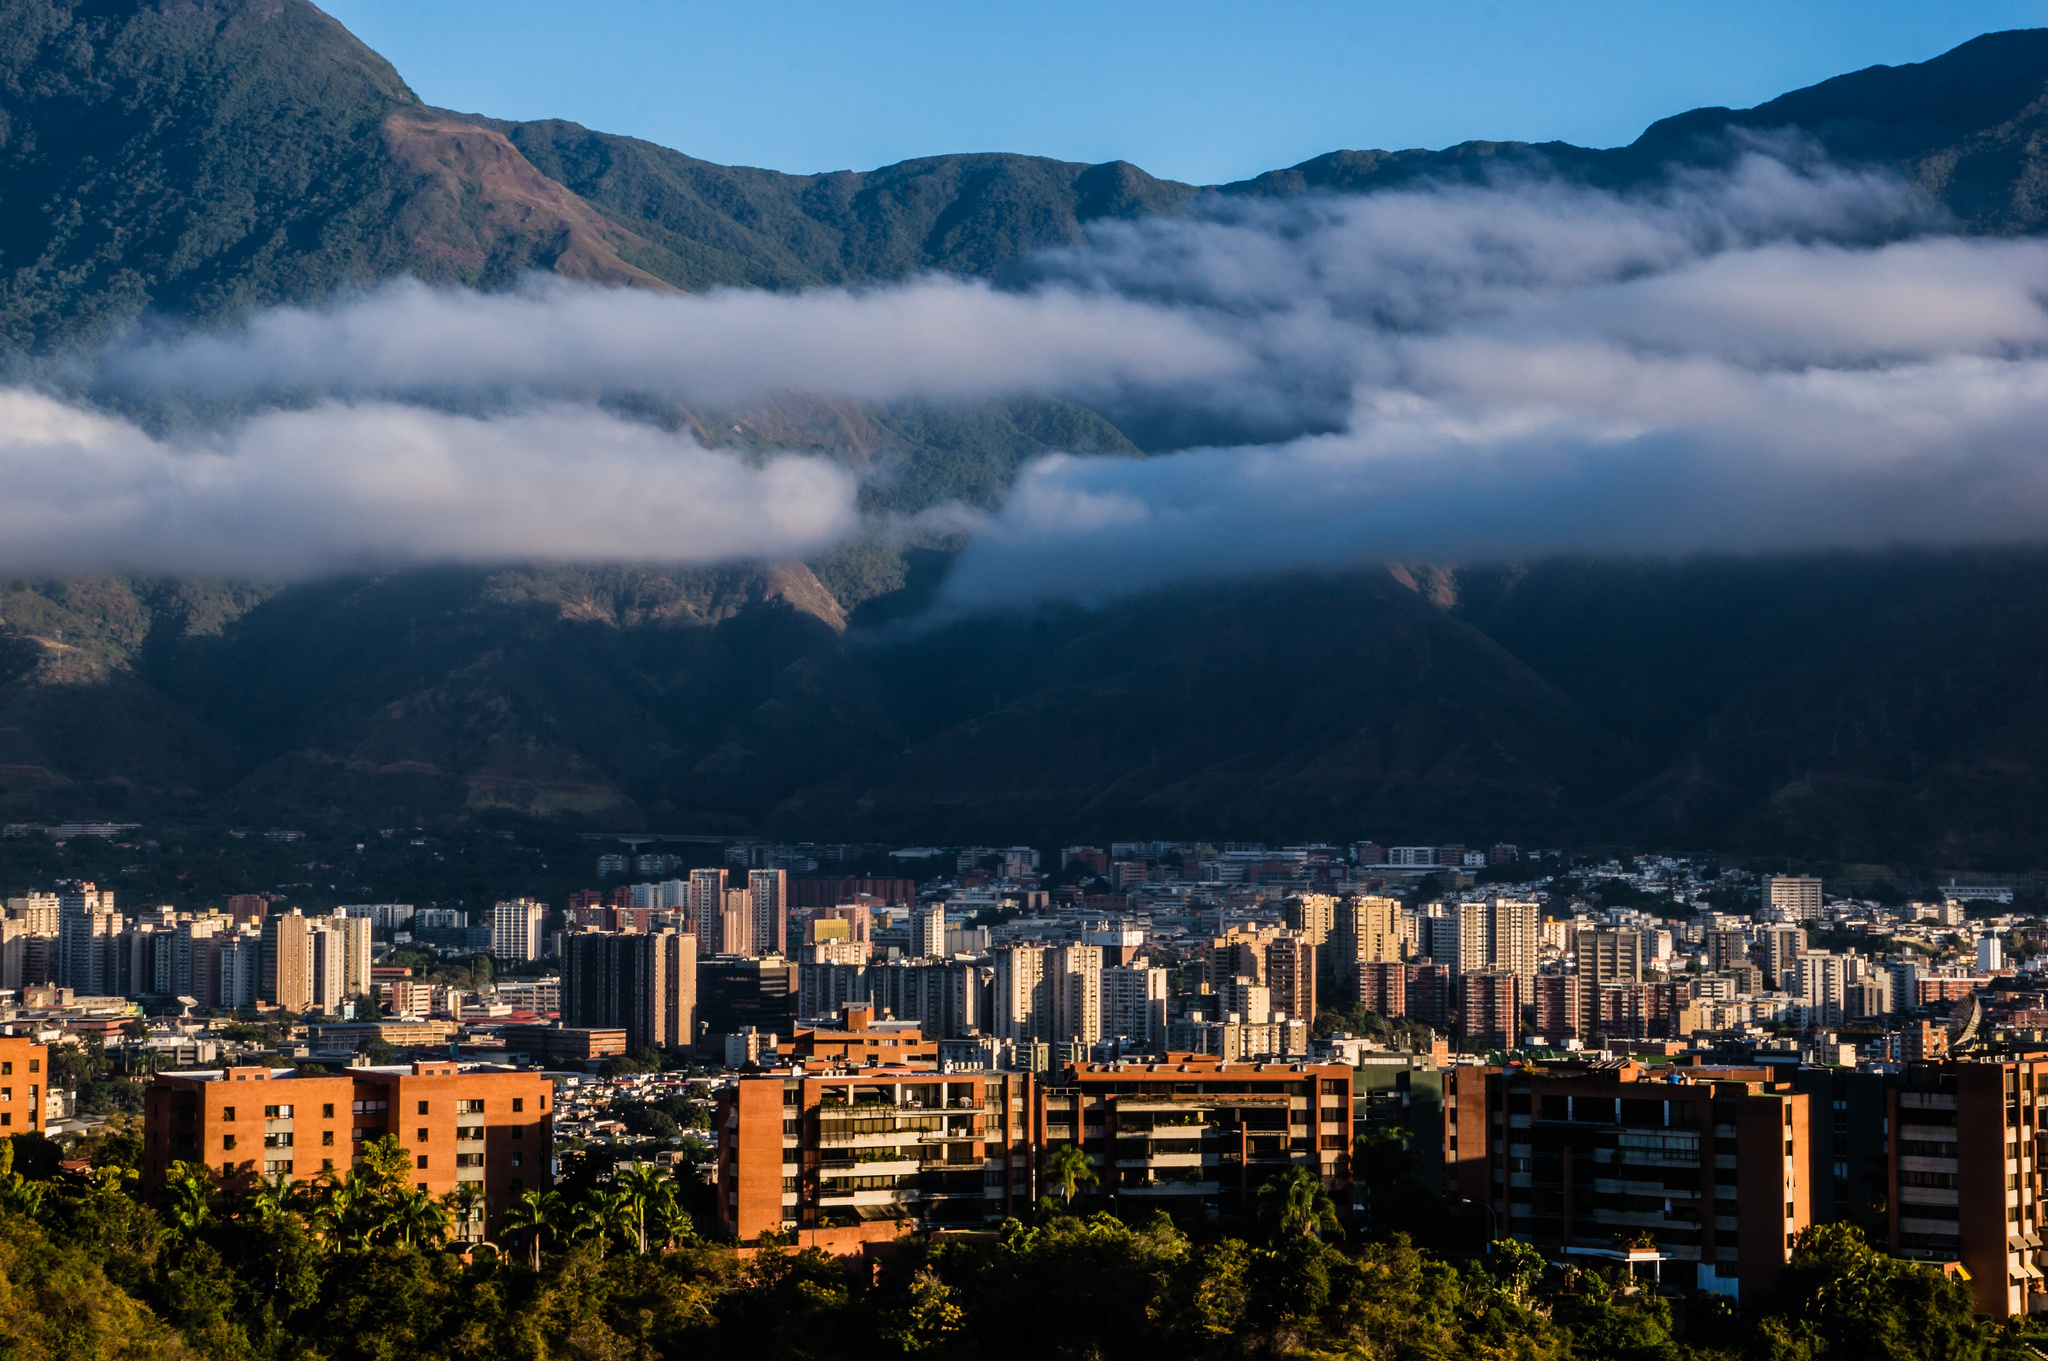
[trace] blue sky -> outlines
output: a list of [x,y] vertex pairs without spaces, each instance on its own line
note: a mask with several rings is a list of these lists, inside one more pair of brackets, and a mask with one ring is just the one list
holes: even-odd
[[689,0],[321,0],[322,6],[389,58],[429,103],[508,118],[561,117],[654,141],[712,161],[801,172],[864,168],[940,152],[1006,150],[1091,162],[1122,158],[1163,176],[1205,183],[1237,179],[1337,148],[1439,146],[1474,138],[1626,143],[1652,119],[1701,105],[1747,106],[1849,69],[1922,60],[1988,30],[2048,25],[2048,1],[1964,4],[1811,2],[1613,3],[1609,0],[1441,0],[1343,4],[1304,0],[1017,4],[786,0],[712,4]]

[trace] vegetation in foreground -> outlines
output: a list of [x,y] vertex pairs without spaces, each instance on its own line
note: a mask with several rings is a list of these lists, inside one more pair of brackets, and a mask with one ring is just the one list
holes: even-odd
[[849,1270],[819,1252],[767,1245],[745,1257],[697,1238],[675,1183],[650,1168],[621,1169],[578,1194],[527,1193],[499,1229],[503,1243],[464,1256],[447,1248],[449,1232],[474,1205],[426,1197],[408,1186],[405,1149],[385,1140],[347,1178],[224,1199],[201,1169],[184,1164],[156,1206],[138,1196],[139,1139],[121,1130],[89,1140],[91,1175],[60,1174],[48,1141],[23,1137],[0,1147],[0,1355],[14,1361],[160,1357],[257,1358],[698,1358],[901,1358],[1319,1357],[1541,1361],[1961,1361],[2028,1354],[2019,1331],[1972,1316],[1965,1287],[1930,1269],[1884,1257],[1851,1228],[1832,1225],[1805,1233],[1778,1296],[1738,1311],[1728,1301],[1671,1302],[1626,1277],[1594,1270],[1560,1271],[1512,1241],[1470,1260],[1446,1260],[1398,1235],[1357,1243],[1340,1238],[1325,1194],[1308,1178],[1271,1187],[1242,1236],[1190,1235],[1156,1210],[1132,1218],[1089,1208],[1081,1177],[1059,1178],[1063,1196],[991,1233],[900,1245],[869,1268]]

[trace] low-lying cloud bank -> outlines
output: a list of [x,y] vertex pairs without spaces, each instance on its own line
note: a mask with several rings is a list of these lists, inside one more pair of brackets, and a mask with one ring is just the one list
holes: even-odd
[[1680,552],[2037,539],[2048,518],[2048,242],[1956,238],[1920,191],[1886,175],[1832,167],[1790,142],[1760,145],[1725,172],[1684,174],[1629,195],[1540,180],[1283,201],[1215,201],[1189,216],[1098,225],[1087,246],[1040,256],[1030,284],[1006,289],[947,279],[785,296],[729,290],[687,299],[548,283],[490,298],[399,284],[333,307],[277,309],[226,335],[142,338],[112,349],[81,379],[86,390],[160,400],[299,403],[245,420],[196,450],[152,440],[133,427],[19,392],[0,397],[0,527],[16,567],[82,565],[94,555],[188,570],[307,573],[367,561],[544,557],[703,561],[802,555],[857,530],[851,478],[822,459],[787,457],[756,467],[600,411],[593,403],[638,395],[715,406],[795,388],[867,399],[970,400],[1032,391],[1074,398],[1126,420],[1168,413],[1194,427],[1278,431],[1267,441],[1130,461],[1054,455],[1029,465],[994,514],[947,513],[975,534],[944,590],[955,609],[1102,597],[1177,581],[1403,557],[1444,561],[1565,551]]
[[755,466],[668,434],[585,408],[549,407],[482,419],[378,401],[257,415],[204,444],[167,444],[127,422],[18,389],[0,389],[0,570],[62,573],[108,566],[277,578],[445,561],[632,559],[690,564],[800,557],[847,536],[857,528],[852,477],[827,461],[790,455]]

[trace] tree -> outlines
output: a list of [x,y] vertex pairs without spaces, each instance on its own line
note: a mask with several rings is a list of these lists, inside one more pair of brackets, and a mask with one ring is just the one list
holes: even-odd
[[242,1205],[243,1212],[260,1221],[272,1219],[290,1212],[296,1199],[293,1181],[289,1174],[279,1173],[259,1180],[256,1187]]
[[580,1236],[593,1236],[597,1242],[600,1260],[605,1256],[613,1233],[624,1235],[634,1229],[635,1217],[629,1196],[625,1191],[592,1188],[577,1205],[573,1221],[575,1235]]
[[1045,1172],[1047,1183],[1059,1191],[1063,1204],[1070,1205],[1082,1184],[1097,1185],[1100,1180],[1088,1156],[1077,1143],[1064,1143],[1054,1150],[1047,1160]]
[[501,1215],[501,1233],[526,1238],[530,1253],[532,1269],[539,1271],[542,1238],[557,1233],[563,1213],[560,1195],[551,1191],[526,1191]]
[[213,1220],[217,1192],[210,1169],[206,1165],[180,1160],[172,1165],[166,1180],[167,1212],[174,1227],[189,1241]]
[[1296,1166],[1262,1186],[1257,1193],[1256,1213],[1277,1240],[1299,1237],[1320,1238],[1324,1235],[1343,1236],[1334,1204],[1316,1173],[1306,1167]]
[[615,1173],[614,1181],[625,1200],[636,1238],[638,1253],[644,1256],[647,1250],[647,1221],[650,1211],[664,1195],[673,1196],[665,1175],[658,1167],[637,1164]]
[[[460,1226],[456,1236],[467,1239],[473,1236],[468,1232],[468,1225],[482,1225],[486,1209],[487,1195],[481,1182],[466,1181],[458,1184],[455,1190],[442,1196],[441,1202],[453,1225]],[[475,1237],[482,1238],[482,1232],[480,1227]]]
[[394,1235],[402,1246],[407,1247],[439,1242],[446,1237],[449,1226],[449,1217],[445,1209],[425,1191],[411,1190],[400,1194],[385,1221],[385,1231]]

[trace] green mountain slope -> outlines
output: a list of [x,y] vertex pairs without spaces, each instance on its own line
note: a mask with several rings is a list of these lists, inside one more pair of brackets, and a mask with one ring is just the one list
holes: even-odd
[[[18,350],[89,340],[143,310],[202,320],[403,274],[490,288],[535,268],[610,283],[697,289],[723,284],[786,288],[901,278],[926,269],[994,277],[1043,247],[1077,244],[1092,220],[1175,212],[1203,192],[1119,162],[1090,166],[1002,152],[928,157],[870,171],[801,175],[711,164],[659,146],[558,121],[510,122],[425,108],[388,64],[305,0],[0,0],[0,347]],[[1748,110],[1699,109],[1656,124],[1628,149],[1479,141],[1439,151],[1338,151],[1219,190],[1230,195],[1373,189],[1428,178],[1472,178],[1504,165],[1616,184],[1655,175],[1667,160],[1712,156],[1726,128],[1802,127],[1841,156],[1891,165],[1919,179],[1973,231],[2034,231],[2042,222],[2040,150],[2048,87],[2048,36],[2027,31],[1987,35],[1927,63],[1849,74]]]

